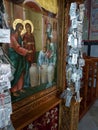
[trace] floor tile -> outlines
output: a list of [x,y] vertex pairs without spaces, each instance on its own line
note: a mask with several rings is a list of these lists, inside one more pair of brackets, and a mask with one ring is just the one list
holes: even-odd
[[86,114],[80,121],[78,126],[78,130],[98,130],[98,99]]

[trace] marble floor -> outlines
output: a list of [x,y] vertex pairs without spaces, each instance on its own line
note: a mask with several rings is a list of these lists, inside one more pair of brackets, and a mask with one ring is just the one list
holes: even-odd
[[80,121],[78,126],[78,130],[98,130],[98,99],[86,114]]

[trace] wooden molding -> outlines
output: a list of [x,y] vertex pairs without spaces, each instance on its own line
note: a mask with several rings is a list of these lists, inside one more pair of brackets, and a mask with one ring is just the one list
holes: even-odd
[[61,102],[61,99],[57,97],[57,91],[58,91],[55,85],[54,87],[50,88],[38,93],[31,96],[18,102],[13,104],[13,112],[11,117],[15,130],[19,130],[23,128],[27,125],[31,123],[36,119],[38,118],[50,109],[57,105]]
[[48,94],[49,93],[50,93],[57,90],[57,88],[58,87],[55,86],[51,87],[42,91],[32,95],[26,98],[12,104],[12,107],[14,112],[18,110],[22,107],[26,106],[28,104],[33,102],[34,101],[35,101],[40,98]]

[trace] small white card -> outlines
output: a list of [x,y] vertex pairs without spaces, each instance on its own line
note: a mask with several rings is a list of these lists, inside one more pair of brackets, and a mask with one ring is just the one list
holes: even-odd
[[77,48],[78,43],[76,37],[74,40],[74,48]]
[[75,17],[72,21],[72,26],[73,30],[75,27],[76,29],[78,24],[77,23],[77,19]]
[[0,29],[0,43],[10,43],[10,29]]
[[[71,2],[70,10],[72,10],[72,9],[76,10],[77,6],[77,4],[78,3],[74,2],[72,4]],[[81,4],[81,6],[82,6],[82,5]]]
[[72,57],[72,64],[75,65],[77,64],[77,60],[78,56],[77,54],[73,54]]
[[84,4],[80,4],[79,7],[80,11],[84,11],[85,9],[85,5]]

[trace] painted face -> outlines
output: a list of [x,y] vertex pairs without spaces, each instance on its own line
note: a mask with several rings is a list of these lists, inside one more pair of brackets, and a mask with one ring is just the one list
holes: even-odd
[[20,32],[18,33],[21,33],[23,29],[23,26],[20,26],[18,31]]
[[44,54],[47,50],[46,47],[44,47],[43,50]]
[[31,28],[30,24],[26,24],[26,26],[25,27],[27,32],[31,32]]
[[19,22],[16,26],[16,30],[14,31],[16,31],[20,34],[21,33],[23,29],[23,25],[20,23]]

